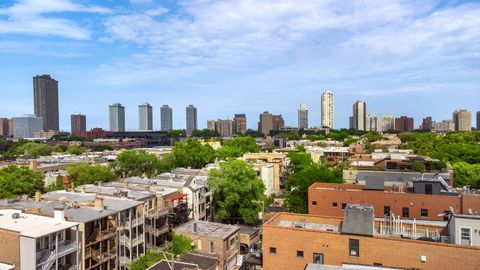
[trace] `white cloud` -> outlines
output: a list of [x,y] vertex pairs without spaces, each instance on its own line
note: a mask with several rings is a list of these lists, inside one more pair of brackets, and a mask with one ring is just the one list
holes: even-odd
[[17,2],[12,6],[0,9],[0,15],[5,15],[9,18],[5,20],[0,20],[0,34],[10,34],[14,33],[25,34],[49,36],[60,36],[68,38],[82,40],[90,38],[90,30],[80,26],[74,21],[61,18],[55,18],[51,16],[47,17],[46,14],[52,14],[64,12],[72,12],[95,13],[105,14],[111,12],[109,9],[103,7],[82,5],[74,3],[70,0],[22,0]]

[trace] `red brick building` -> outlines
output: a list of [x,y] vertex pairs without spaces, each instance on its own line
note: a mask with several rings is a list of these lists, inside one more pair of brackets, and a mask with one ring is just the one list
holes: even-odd
[[401,116],[400,118],[396,118],[395,121],[395,130],[403,132],[413,132],[414,128],[414,119],[406,116]]
[[426,189],[421,186],[415,188],[386,187],[381,190],[368,190],[364,185],[352,184],[316,183],[309,188],[308,201],[308,210],[309,214],[337,217],[342,217],[344,213],[343,210],[347,204],[361,204],[372,205],[375,210],[375,217],[383,217],[391,212],[396,216],[400,216],[404,218],[424,220],[443,220],[446,218],[441,214],[448,213],[452,207],[456,214],[467,214],[470,208],[473,213],[478,215],[480,212],[480,195],[456,193],[452,190],[445,192],[438,190],[434,181],[419,181]]

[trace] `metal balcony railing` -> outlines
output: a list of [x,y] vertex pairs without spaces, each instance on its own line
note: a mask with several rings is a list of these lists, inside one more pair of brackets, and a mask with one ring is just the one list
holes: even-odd
[[48,270],[58,258],[60,258],[70,253],[77,251],[79,248],[79,242],[77,241],[62,241],[58,243],[58,247],[56,249],[50,250],[47,252],[45,254],[40,260],[38,264],[38,266],[40,266],[42,270]]

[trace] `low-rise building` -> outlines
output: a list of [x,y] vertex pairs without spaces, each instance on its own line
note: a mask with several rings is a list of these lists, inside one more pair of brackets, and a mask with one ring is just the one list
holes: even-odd
[[286,153],[281,153],[275,152],[271,153],[267,152],[261,152],[259,153],[248,153],[244,154],[243,159],[247,162],[253,164],[264,163],[273,165],[274,173],[273,171],[274,177],[272,194],[273,193],[279,194],[283,188],[285,182],[288,176],[289,171],[290,159],[288,158]]

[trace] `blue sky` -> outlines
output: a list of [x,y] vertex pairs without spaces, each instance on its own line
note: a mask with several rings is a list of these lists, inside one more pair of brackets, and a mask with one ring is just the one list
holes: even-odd
[[193,103],[198,109],[200,127],[205,127],[207,119],[232,118],[234,113],[247,113],[248,127],[256,128],[259,113],[266,110],[284,115],[287,125],[296,126],[299,103],[308,104],[311,126],[320,124],[320,95],[326,89],[335,93],[335,127],[347,127],[354,100],[366,100],[368,113],[414,116],[417,127],[424,116],[430,115],[436,120],[449,119],[454,109],[466,108],[473,112],[480,110],[480,1],[429,1],[371,0],[367,1],[307,0],[180,0],[100,0],[0,0],[0,116],[11,117],[33,112],[32,77],[38,74],[50,74],[59,81],[60,95],[61,127],[69,131],[69,114],[76,112],[87,114],[87,126],[108,128],[108,105],[117,101],[126,106],[127,129],[138,129],[138,104],[146,101],[154,106],[154,128],[159,129],[161,104],[169,104],[174,110],[174,128],[185,128],[185,106]]

